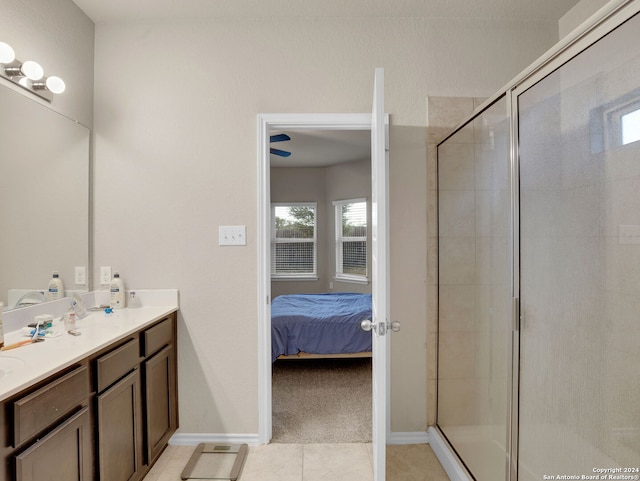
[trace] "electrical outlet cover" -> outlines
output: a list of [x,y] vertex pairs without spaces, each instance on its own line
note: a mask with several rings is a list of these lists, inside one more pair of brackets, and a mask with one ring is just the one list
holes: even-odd
[[112,276],[111,275],[111,267],[107,267],[103,266],[100,270],[100,281],[101,285],[107,285],[111,283]]

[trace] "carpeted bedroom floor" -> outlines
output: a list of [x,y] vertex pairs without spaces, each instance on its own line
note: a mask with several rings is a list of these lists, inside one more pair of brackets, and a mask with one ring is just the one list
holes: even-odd
[[273,364],[272,391],[273,427],[272,442],[281,443],[348,443],[371,442],[372,387],[371,382],[371,358],[361,359],[310,359],[278,360]]

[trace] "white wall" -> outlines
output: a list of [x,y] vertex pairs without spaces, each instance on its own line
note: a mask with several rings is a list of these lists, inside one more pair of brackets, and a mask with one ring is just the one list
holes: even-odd
[[[120,271],[129,286],[180,288],[181,300],[179,359],[181,432],[186,433],[257,433],[257,280],[256,114],[282,112],[366,112],[371,110],[373,68],[386,67],[386,108],[392,119],[390,166],[391,212],[391,267],[392,317],[405,323],[394,343],[400,358],[394,357],[393,431],[426,430],[426,133],[426,95],[489,95],[550,46],[558,35],[555,23],[539,23],[410,18],[266,18],[212,20],[186,23],[99,25],[96,30],[96,73],[95,266],[108,265]],[[248,246],[233,248],[217,246],[217,227],[226,224],[247,224]]]

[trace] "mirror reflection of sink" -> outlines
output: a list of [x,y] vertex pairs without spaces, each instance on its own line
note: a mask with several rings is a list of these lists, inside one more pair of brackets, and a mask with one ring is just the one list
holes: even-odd
[[0,379],[12,373],[14,369],[22,367],[25,363],[23,360],[15,357],[7,356],[0,356]]
[[32,306],[33,305],[42,303],[47,301],[44,291],[30,291],[21,296],[15,304],[15,308]]

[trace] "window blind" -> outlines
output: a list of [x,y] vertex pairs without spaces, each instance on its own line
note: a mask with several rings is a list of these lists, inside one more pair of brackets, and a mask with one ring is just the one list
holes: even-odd
[[293,204],[272,204],[272,232],[271,255],[271,277],[308,277],[317,275],[316,260],[316,203],[297,203]]

